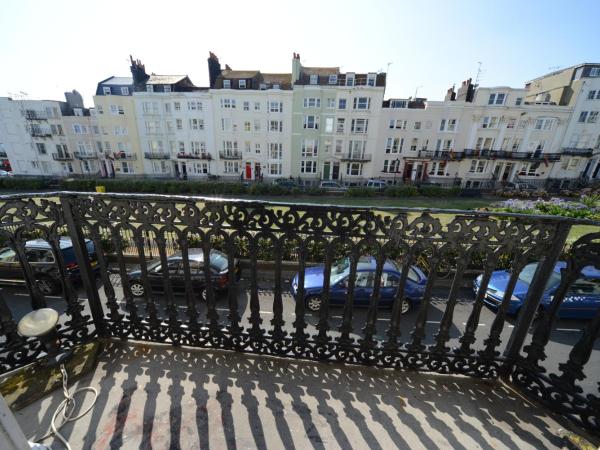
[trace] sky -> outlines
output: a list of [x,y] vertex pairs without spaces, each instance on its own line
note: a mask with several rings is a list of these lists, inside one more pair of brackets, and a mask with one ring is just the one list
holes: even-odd
[[129,75],[129,54],[141,59],[150,74],[187,74],[197,86],[208,86],[207,56],[210,50],[234,69],[258,69],[264,72],[291,72],[292,53],[300,53],[302,64],[309,66],[340,66],[341,70],[356,72],[389,71],[386,98],[426,97],[432,100],[442,100],[448,88],[470,77],[476,79],[481,62],[480,85],[522,87],[525,81],[553,70],[583,62],[600,62],[600,0],[505,0],[497,1],[445,0],[244,1],[223,1],[53,0],[5,0],[0,6],[0,97],[25,91],[28,98],[62,100],[64,91],[75,89],[82,93],[87,106],[92,106],[92,99],[98,82],[112,75]]

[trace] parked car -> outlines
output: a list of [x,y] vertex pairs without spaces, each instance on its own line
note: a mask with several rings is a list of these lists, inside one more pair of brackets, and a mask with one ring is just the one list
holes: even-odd
[[8,171],[0,169],[0,177],[13,176],[13,172],[12,171]]
[[[213,288],[219,291],[226,290],[229,280],[229,263],[227,255],[217,250],[211,250],[210,256],[211,279]],[[206,285],[204,273],[204,254],[202,249],[189,249],[188,256],[191,274],[192,287],[202,300],[206,300]],[[178,252],[168,258],[167,262],[170,282],[174,293],[185,293],[184,268],[182,254]],[[164,293],[163,269],[160,258],[148,263],[147,268],[148,280],[153,293],[158,294]],[[132,295],[136,297],[142,297],[145,293],[144,282],[141,269],[137,268],[128,273],[128,279]],[[234,263],[236,280],[240,277],[239,261],[235,259]]]
[[[600,307],[600,271],[592,266],[583,268],[581,275],[570,287],[558,311],[558,318],[583,319],[590,319],[594,317]],[[530,263],[521,272],[512,295],[507,311],[509,315],[516,316],[522,307],[538,263]],[[495,309],[501,304],[510,275],[508,271],[501,270],[493,272],[484,298],[485,303]],[[547,283],[540,305],[541,310],[548,308],[552,301],[553,296],[561,280],[560,270],[566,266],[566,262],[558,262],[555,266]],[[475,279],[473,287],[476,293],[480,288],[481,275]]]
[[504,189],[518,191],[535,191],[539,189],[538,187],[534,185],[529,183],[519,182],[507,182],[503,184]]
[[297,188],[299,187],[297,183],[291,179],[287,178],[278,178],[273,181],[273,184],[281,187],[286,189],[290,189]]
[[[38,287],[44,295],[53,295],[60,292],[62,286],[60,273],[49,243],[41,238],[25,242],[25,248],[26,258],[34,272]],[[25,285],[25,280],[18,257],[12,248],[2,248],[0,252],[0,283],[8,285]],[[59,243],[66,269],[72,282],[79,282],[81,278],[79,267],[75,255],[71,239],[67,237],[60,237]],[[86,245],[92,267],[97,273],[99,269],[95,247],[91,240],[86,240]]]
[[379,191],[385,190],[388,186],[388,185],[385,181],[381,180],[373,179],[367,180],[366,187],[378,190]]
[[[320,310],[322,303],[324,272],[324,266],[320,265],[308,268],[304,272],[304,299],[298,299],[298,274],[296,274],[292,282],[291,291],[295,301],[305,301],[308,309],[312,311]],[[368,306],[372,295],[376,268],[376,259],[371,256],[362,256],[357,263],[357,272],[354,290],[354,306]],[[341,305],[345,303],[348,287],[348,280],[350,273],[350,260],[346,258],[338,261],[331,266],[330,283],[330,297],[329,301],[331,305]],[[409,271],[404,292],[405,296],[401,308],[402,314],[406,314],[411,308],[419,304],[422,298],[427,278],[423,272],[416,266],[412,266]],[[380,288],[380,301],[379,305],[388,307],[392,306],[400,280],[401,270],[395,262],[389,259],[384,263]]]
[[319,187],[324,190],[328,192],[343,192],[347,191],[347,188],[336,182],[332,181],[321,181]]

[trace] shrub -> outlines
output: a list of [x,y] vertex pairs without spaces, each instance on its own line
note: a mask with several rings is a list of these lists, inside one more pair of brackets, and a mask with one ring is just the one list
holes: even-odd
[[34,190],[47,189],[51,187],[51,179],[45,178],[32,178],[10,177],[4,177],[0,179],[0,189],[21,190]]
[[460,188],[456,187],[447,188],[445,187],[434,185],[423,185],[418,188],[419,194],[424,196],[431,197],[444,197],[455,196],[460,192]]
[[386,196],[393,197],[407,197],[414,196],[418,194],[418,190],[415,186],[407,185],[401,185],[397,186],[391,186],[387,188],[384,192]]
[[362,186],[362,187],[358,186],[360,187],[350,187],[345,193],[346,196],[351,197],[367,197],[374,196],[375,194],[375,190],[367,187]]

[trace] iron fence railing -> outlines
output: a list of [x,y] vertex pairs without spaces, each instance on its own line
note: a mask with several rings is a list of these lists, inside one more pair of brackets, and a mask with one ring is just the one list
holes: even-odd
[[[226,349],[283,356],[493,378],[503,376],[526,394],[595,432],[600,432],[600,395],[582,394],[578,385],[600,331],[600,311],[588,324],[557,373],[546,373],[542,365],[552,325],[567,291],[585,266],[600,266],[600,232],[583,235],[565,253],[565,242],[573,224],[599,224],[558,217],[469,211],[292,204],[177,196],[63,193],[0,196],[0,240],[15,251],[34,309],[47,305],[37,282],[40,276],[27,258],[26,241],[37,237],[47,241],[56,262],[61,294],[68,305],[58,333],[67,347],[101,336]],[[243,256],[249,259],[249,324],[243,322],[239,309],[240,282],[235,276],[226,277],[227,308],[218,308],[214,289],[221,288],[208,265],[194,269],[188,258],[194,248],[208,262],[211,249],[220,249],[227,257],[227,273],[234,274],[237,258]],[[0,296],[0,371],[7,371],[36,360],[42,353],[39,341],[20,337],[10,310]],[[466,273],[476,265],[482,276],[456,347],[448,347],[454,312]],[[411,267],[423,260],[427,276],[410,336],[401,336],[401,326],[409,317],[401,314]],[[180,253],[186,305],[175,305],[173,274],[166,270],[161,273],[162,298],[151,293],[148,258],[157,258],[164,268],[174,252]],[[508,309],[521,271],[531,260],[539,262],[517,320],[504,351],[500,351],[501,336],[506,327]],[[507,283],[491,326],[482,331],[479,322],[492,272],[501,266],[510,269]],[[330,306],[331,274],[339,258],[346,258],[349,275],[339,327],[335,327]],[[424,343],[434,288],[440,283],[440,268],[450,272],[450,285],[432,344]],[[365,315],[354,313],[358,268],[364,254],[374,256],[372,289]],[[389,320],[379,321],[383,268],[388,258],[395,260],[400,268]],[[317,314],[307,311],[305,270],[313,261],[323,264],[321,307]],[[260,307],[257,259],[270,258],[274,282],[271,315],[265,316]],[[533,325],[532,337],[527,338],[548,280],[559,258],[568,262],[550,306]],[[61,251],[60,236],[70,236],[87,299],[81,304]],[[282,273],[285,258],[294,261],[297,270],[293,322],[287,325],[283,314],[286,286]],[[143,294],[136,299],[130,272],[131,256],[139,268]],[[200,289],[193,282],[192,271],[203,276],[206,284]],[[476,347],[476,332],[487,334]],[[354,321],[363,321],[359,330]]]

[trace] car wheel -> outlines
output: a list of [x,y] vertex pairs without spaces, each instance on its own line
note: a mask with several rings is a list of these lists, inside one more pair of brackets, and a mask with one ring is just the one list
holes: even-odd
[[410,311],[411,307],[412,306],[410,301],[406,298],[403,298],[401,305],[401,313],[402,315],[406,314]]
[[309,310],[315,312],[321,310],[322,300],[319,296],[311,296],[306,299],[306,305]]
[[53,280],[50,277],[44,276],[37,279],[37,286],[41,293],[45,295],[51,295],[55,294],[59,292],[59,285]]
[[141,283],[137,282],[134,282],[130,284],[130,288],[131,292],[134,297],[141,297],[143,296],[145,291],[144,287]]

